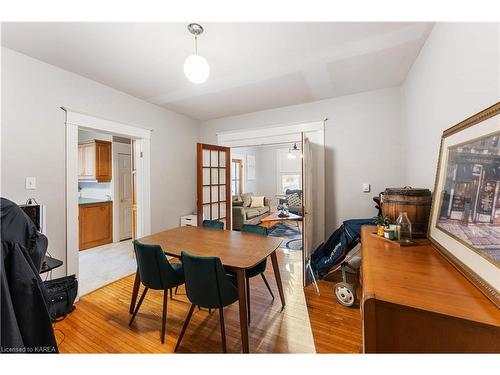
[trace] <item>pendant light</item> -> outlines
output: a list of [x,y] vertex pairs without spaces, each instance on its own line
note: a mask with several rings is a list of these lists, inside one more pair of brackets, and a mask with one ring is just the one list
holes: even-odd
[[204,82],[208,79],[210,72],[210,68],[208,63],[206,59],[198,54],[197,49],[197,41],[198,35],[202,34],[204,30],[202,26],[196,23],[192,23],[187,26],[190,33],[194,35],[195,41],[195,54],[188,56],[184,62],[184,72],[186,76],[191,82],[199,84]]
[[296,143],[295,142],[291,148],[289,148],[288,157],[290,159],[294,159],[298,156],[295,154],[300,153],[300,158],[302,158],[302,154]]

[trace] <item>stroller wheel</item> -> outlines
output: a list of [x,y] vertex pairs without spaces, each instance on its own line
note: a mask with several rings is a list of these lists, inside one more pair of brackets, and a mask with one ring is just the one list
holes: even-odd
[[335,285],[334,289],[334,293],[338,302],[344,306],[345,306],[349,307],[354,305],[355,301],[355,291],[352,285],[345,282],[340,282]]

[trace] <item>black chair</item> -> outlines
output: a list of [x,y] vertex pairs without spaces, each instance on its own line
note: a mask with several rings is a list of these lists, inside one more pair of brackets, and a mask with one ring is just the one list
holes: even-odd
[[203,220],[202,225],[203,227],[208,228],[220,229],[223,230],[224,228],[224,223],[220,221],[214,220]]
[[131,326],[148,290],[151,289],[164,291],[163,296],[163,308],[161,338],[161,342],[163,345],[165,334],[168,290],[170,290],[170,295],[172,299],[172,288],[184,284],[184,276],[182,264],[170,263],[159,245],[149,245],[140,243],[136,239],[134,246],[141,282],[145,288],[134,311],[129,324]]
[[195,306],[200,306],[206,308],[218,308],[219,310],[223,352],[227,353],[226,344],[223,307],[230,305],[238,300],[238,291],[232,279],[227,275],[219,258],[215,257],[203,257],[193,256],[185,252],[181,252],[181,257],[184,269],[185,277],[185,285],[187,296],[192,304],[175,347],[176,352],[179,347],[182,339],[193,313]]
[[[255,266],[251,268],[246,270],[245,274],[246,280],[248,315],[248,322],[250,325],[250,294],[249,279],[259,275],[261,276],[266,286],[270,293],[273,300],[274,300],[274,295],[266,278],[264,273],[266,269],[267,263],[267,259],[265,259]],[[244,224],[241,229],[241,232],[254,233],[262,235],[268,235],[268,229],[264,227],[258,225]]]

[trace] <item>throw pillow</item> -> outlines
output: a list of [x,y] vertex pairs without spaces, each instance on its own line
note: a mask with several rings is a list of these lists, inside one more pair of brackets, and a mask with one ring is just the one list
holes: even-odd
[[250,208],[255,208],[264,207],[264,196],[252,196],[251,199],[251,203]]
[[300,196],[296,193],[292,193],[294,194],[287,195],[287,203],[289,207],[295,207],[302,206],[302,200]]
[[251,201],[252,193],[243,193],[241,196],[241,197],[243,201],[243,207],[249,207],[251,203]]

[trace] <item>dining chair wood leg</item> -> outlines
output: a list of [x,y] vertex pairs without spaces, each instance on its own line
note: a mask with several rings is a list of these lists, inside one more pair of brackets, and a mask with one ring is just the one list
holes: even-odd
[[130,321],[129,324],[129,326],[131,326],[140,307],[143,301],[148,290],[148,289],[146,286],[134,311]]
[[211,314],[211,308],[208,309],[209,314]]
[[246,278],[244,269],[236,269],[239,305],[240,325],[241,336],[242,344],[242,349],[243,353],[249,353],[248,329],[247,314],[246,288],[245,285]]
[[274,300],[275,297],[265,276],[264,273],[261,273],[262,278],[265,284],[271,295],[273,300]]
[[177,294],[178,288],[178,286],[176,286],[174,293]]
[[173,299],[173,293],[172,295],[173,292],[171,287],[170,290],[170,299]]
[[270,255],[277,285],[282,305],[282,310],[285,306],[285,300],[282,282],[280,273],[279,268],[279,264],[277,258],[276,251],[275,251]]
[[129,310],[129,313],[132,314],[134,310],[136,301],[137,301],[137,298],[140,286],[140,277],[139,272],[137,269],[134,281],[133,289],[131,299]]
[[[161,340],[162,345],[164,342],[166,326],[167,309],[168,297],[168,291],[164,290],[163,297],[163,306],[162,321]],[[170,293],[172,293],[172,289],[170,289]]]
[[225,329],[224,316],[223,311],[223,307],[219,308],[220,321],[221,331],[221,337],[222,343],[223,353],[227,353],[226,340]]
[[185,321],[178,339],[174,350],[176,353],[183,337],[192,315],[194,310],[195,306],[196,305],[192,304],[189,311]]
[[251,314],[250,311],[251,310],[250,306],[250,287],[249,278],[246,278],[246,291],[247,305],[248,321],[248,325],[250,325],[250,319],[251,321],[250,314]]

